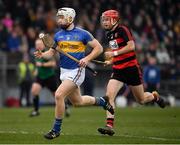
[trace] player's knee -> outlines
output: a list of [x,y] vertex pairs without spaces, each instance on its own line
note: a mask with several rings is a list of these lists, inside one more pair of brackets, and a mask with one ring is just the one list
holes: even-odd
[[63,97],[62,93],[56,92],[55,93],[55,100],[62,100],[63,98]]
[[37,96],[39,94],[37,90],[36,89],[32,89],[31,92],[32,96]]
[[75,101],[71,102],[74,107],[83,106],[83,101],[81,100],[77,100],[79,101]]

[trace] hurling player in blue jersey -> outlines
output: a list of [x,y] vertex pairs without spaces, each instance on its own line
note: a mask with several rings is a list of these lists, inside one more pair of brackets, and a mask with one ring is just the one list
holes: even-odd
[[[73,22],[76,14],[74,9],[65,7],[58,9],[57,15],[57,22],[61,29],[55,34],[54,39],[56,43],[54,47],[43,53],[38,51],[34,53],[35,57],[39,58],[43,58],[47,59],[52,57],[56,52],[56,48],[57,46],[61,49],[79,60],[79,63],[77,63],[66,56],[60,53],[60,63],[59,65],[61,72],[60,78],[62,82],[55,92],[55,104],[56,102],[55,110],[55,120],[52,129],[48,133],[44,135],[45,138],[50,139],[56,138],[60,135],[61,131],[62,122],[63,116],[65,109],[64,99],[68,96],[68,98],[74,106],[93,105],[102,106],[106,110],[107,110],[113,114],[114,112],[113,107],[109,103],[108,98],[102,97],[96,98],[91,96],[85,95],[87,96],[81,96],[80,91],[80,86],[83,82],[85,77],[85,68],[88,63],[102,53],[103,49],[99,42],[87,31],[83,29],[76,27]],[[85,56],[85,50],[87,44],[92,47],[92,51],[89,55]]]

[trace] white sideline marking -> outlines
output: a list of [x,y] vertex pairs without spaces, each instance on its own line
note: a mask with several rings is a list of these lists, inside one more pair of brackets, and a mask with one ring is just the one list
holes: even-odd
[[[151,136],[143,136],[129,135],[113,135],[116,137],[121,137],[134,138],[147,139],[154,140],[169,141],[180,141],[180,139],[170,138],[155,137]],[[0,134],[6,134],[4,133],[13,134],[41,134],[41,135],[45,133],[43,132],[34,132],[20,131],[0,131]],[[74,134],[65,133],[61,133],[61,135],[72,135]],[[88,134],[90,135],[99,136],[101,135],[95,134]],[[83,135],[81,134],[75,134],[78,135]]]
[[118,135],[116,136],[123,137],[135,138],[148,139],[155,140],[168,141],[180,141],[180,139],[170,138],[164,138],[158,137],[146,136],[142,136],[128,135]]
[[4,133],[13,134],[43,134],[43,132],[30,132],[32,133],[25,131],[0,131],[0,134],[6,134]]

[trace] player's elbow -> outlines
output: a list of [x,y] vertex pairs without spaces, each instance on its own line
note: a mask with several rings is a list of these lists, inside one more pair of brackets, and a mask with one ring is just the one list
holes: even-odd
[[136,50],[135,49],[135,45],[134,42],[131,46],[132,51]]
[[128,44],[128,48],[131,50],[129,51],[134,51],[135,49],[135,45],[134,41],[129,41]]
[[101,44],[100,44],[98,40],[94,39],[93,42],[94,42],[93,45],[94,43],[94,48],[96,51],[99,56],[103,51],[103,48]]
[[99,55],[103,52],[103,48],[101,44],[96,40],[96,43],[95,48],[98,55]]
[[99,42],[99,48],[101,54],[103,52],[103,48],[101,44]]
[[55,67],[56,66],[56,62],[54,60],[52,63],[52,67]]
[[100,44],[98,47],[99,56],[101,53],[103,53],[103,48]]

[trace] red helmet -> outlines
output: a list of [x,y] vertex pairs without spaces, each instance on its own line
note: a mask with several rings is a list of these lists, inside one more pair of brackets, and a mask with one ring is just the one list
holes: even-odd
[[108,10],[102,13],[102,17],[108,17],[118,20],[120,19],[119,12],[115,10]]

